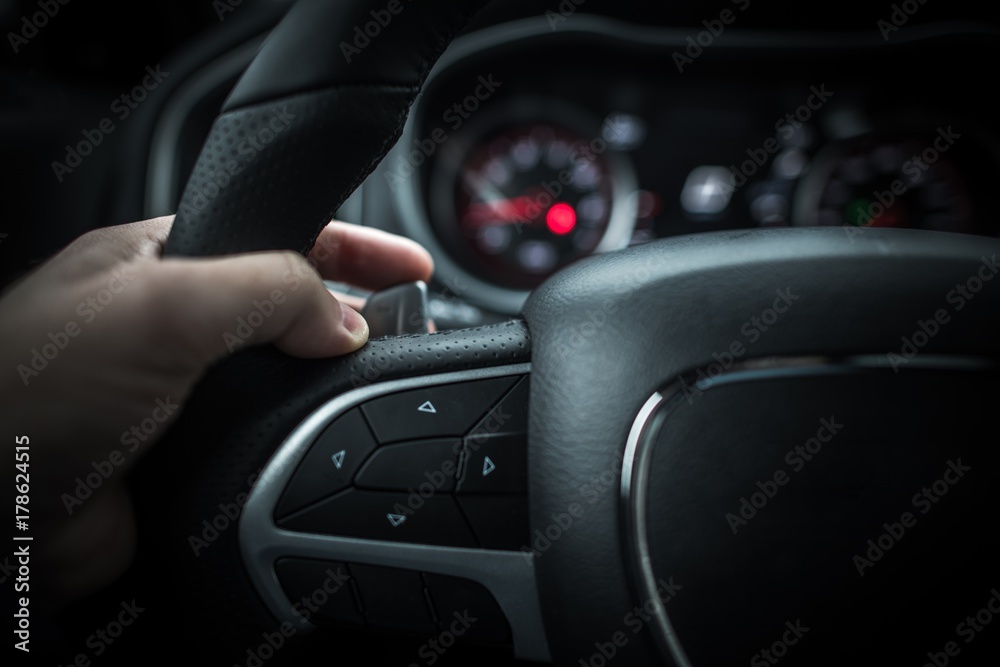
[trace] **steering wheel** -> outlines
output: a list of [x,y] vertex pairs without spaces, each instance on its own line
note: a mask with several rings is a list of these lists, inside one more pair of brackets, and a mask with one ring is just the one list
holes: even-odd
[[[158,573],[172,597],[212,601],[202,612],[187,608],[177,627],[203,637],[210,618],[212,641],[252,647],[328,624],[456,634],[511,646],[519,658],[568,665],[698,665],[850,662],[951,656],[949,640],[964,653],[993,646],[987,637],[967,646],[953,633],[955,621],[988,606],[996,580],[997,531],[988,527],[999,479],[994,424],[1000,303],[996,240],[920,231],[825,228],[724,232],[653,242],[579,261],[535,290],[519,318],[496,326],[378,339],[348,357],[318,361],[286,358],[270,347],[241,352],[209,371],[136,486],[146,551],[155,550],[177,575]],[[165,252],[176,257],[277,249],[309,250],[324,224],[399,138],[408,110],[438,56],[483,2],[299,1],[267,40],[221,109],[187,184]],[[164,478],[183,489],[164,503]],[[263,146],[251,159],[241,149],[252,138]],[[316,608],[307,612],[295,601],[312,596]],[[463,608],[480,621],[458,625]]]

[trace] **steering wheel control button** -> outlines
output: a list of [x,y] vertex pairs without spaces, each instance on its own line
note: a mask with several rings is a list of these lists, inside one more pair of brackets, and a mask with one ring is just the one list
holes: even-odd
[[434,621],[421,572],[374,566],[351,564],[350,569],[358,588],[368,625],[373,627],[428,634],[435,634],[439,631]]
[[529,376],[524,376],[510,392],[501,399],[468,434],[470,439],[477,439],[500,433],[517,433],[526,434],[528,427]]
[[429,573],[423,575],[432,604],[442,630],[449,631],[463,639],[482,642],[509,644],[511,640],[510,628],[506,618],[499,605],[489,591],[479,583],[466,579]]
[[493,496],[487,495],[472,495],[468,496],[457,496],[457,501],[483,547],[488,549],[509,550],[516,551],[528,544],[529,533],[528,505],[526,496],[502,495]]
[[470,436],[466,440],[467,461],[457,493],[462,494],[527,494],[527,436],[523,434],[504,434],[485,437]]
[[380,490],[407,491],[412,490],[425,495],[441,492],[449,493],[454,490],[459,455],[463,446],[462,440],[457,438],[421,441],[385,446],[376,451],[359,472],[355,483],[357,487]]
[[275,562],[275,573],[293,609],[302,613],[309,614],[309,620],[321,623],[345,623],[355,625],[364,625],[364,618],[356,604],[351,574],[345,564],[328,561],[284,558]]
[[377,445],[360,410],[355,409],[346,413],[325,429],[312,446],[300,464],[277,506],[275,516],[280,519],[321,499],[350,487],[355,473]]
[[422,495],[417,491],[406,493],[397,493],[349,489],[278,521],[280,527],[289,530],[377,540],[431,544],[460,547],[478,547],[478,542],[466,523],[452,495]]
[[450,436],[464,436],[513,385],[517,377],[508,376],[497,378],[436,386],[400,392],[366,402],[362,408],[379,443],[385,444],[414,439]]

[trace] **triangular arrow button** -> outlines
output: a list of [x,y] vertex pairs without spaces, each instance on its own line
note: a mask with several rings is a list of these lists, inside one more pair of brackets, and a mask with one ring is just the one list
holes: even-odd
[[386,515],[392,527],[397,527],[405,522],[407,517],[403,515],[389,513]]
[[482,476],[486,476],[495,470],[496,467],[492,460],[487,456],[484,460],[482,472]]
[[430,401],[426,401],[418,407],[418,411],[435,414],[437,411],[436,409]]
[[332,455],[332,460],[336,468],[339,470],[341,469],[346,455],[346,450],[341,450]]

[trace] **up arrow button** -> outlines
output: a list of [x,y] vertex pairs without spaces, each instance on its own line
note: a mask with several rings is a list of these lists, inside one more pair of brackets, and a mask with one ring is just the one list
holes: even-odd
[[331,458],[337,470],[340,470],[343,466],[346,454],[346,450],[342,449],[331,456]]
[[379,443],[388,444],[431,438],[464,436],[499,402],[521,376],[512,375],[493,378],[430,386],[402,391],[375,398],[363,403],[361,407]]

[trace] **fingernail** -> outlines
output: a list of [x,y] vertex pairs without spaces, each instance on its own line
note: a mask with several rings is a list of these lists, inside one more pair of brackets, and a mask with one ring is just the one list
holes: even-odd
[[367,321],[355,310],[346,304],[341,304],[343,320],[342,321],[345,328],[357,339],[363,341],[367,340],[368,336],[369,328]]

